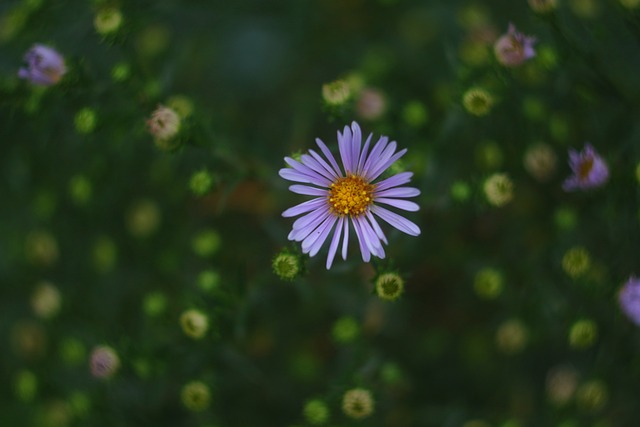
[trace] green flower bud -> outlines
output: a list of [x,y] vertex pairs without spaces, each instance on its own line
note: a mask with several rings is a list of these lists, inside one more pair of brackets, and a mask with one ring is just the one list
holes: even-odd
[[206,258],[211,256],[218,252],[218,251],[221,246],[222,240],[218,232],[212,229],[207,229],[199,232],[192,240],[192,248],[195,254],[201,257]]
[[203,196],[209,192],[213,184],[213,178],[209,172],[205,168],[191,175],[189,183],[189,187],[192,193],[197,196]]
[[84,205],[91,199],[92,193],[92,184],[90,180],[85,177],[81,175],[77,175],[72,177],[69,183],[68,191],[73,201],[78,205]]
[[38,388],[38,381],[36,376],[30,371],[26,370],[21,370],[17,375],[15,381],[15,390],[17,397],[21,400],[25,402],[31,402],[34,398],[37,392]]
[[572,347],[578,349],[584,349],[592,346],[596,341],[598,337],[598,328],[596,323],[588,319],[584,319],[575,322],[571,327],[569,334],[569,342]]
[[566,274],[575,279],[587,273],[591,265],[591,262],[589,252],[583,247],[577,246],[568,250],[562,258],[562,267]]
[[466,182],[462,181],[457,181],[452,184],[450,191],[451,196],[455,201],[462,202],[468,200],[471,194],[471,190],[469,186]]
[[272,262],[272,268],[275,274],[281,279],[287,281],[293,280],[298,277],[302,270],[302,263],[299,256],[290,253],[284,250],[282,252],[275,256]]
[[322,85],[322,96],[325,103],[329,106],[339,106],[343,105],[351,98],[352,94],[351,89],[349,85],[346,81],[342,80],[336,80],[336,81]]
[[45,231],[32,231],[26,236],[25,248],[27,259],[36,264],[43,266],[50,266],[56,263],[59,255],[57,241],[53,235]]
[[199,412],[205,410],[209,407],[211,399],[211,393],[209,387],[204,383],[200,381],[191,381],[183,386],[181,393],[181,399],[184,406],[189,410],[195,412]]
[[144,297],[143,304],[143,309],[147,316],[152,317],[156,317],[160,315],[165,312],[168,303],[167,298],[165,294],[159,291],[155,291],[148,294]]
[[500,173],[496,173],[487,178],[484,183],[483,188],[487,201],[494,206],[501,207],[507,204],[513,199],[514,185],[512,181],[507,174]]
[[45,319],[49,319],[55,316],[59,312],[62,299],[59,290],[52,284],[43,280],[37,285],[32,294],[31,299],[31,305],[34,312],[38,317]]
[[370,391],[362,388],[357,388],[355,389],[351,389],[344,393],[342,400],[342,409],[344,414],[353,419],[359,420],[370,416],[374,410],[374,400]]
[[492,95],[487,90],[477,87],[468,90],[464,93],[462,101],[463,107],[471,114],[477,116],[486,116],[490,112],[495,101]]
[[563,230],[571,230],[575,228],[577,224],[577,216],[574,210],[568,207],[560,207],[555,211],[554,218],[555,223],[557,227]]
[[601,381],[593,380],[585,383],[579,387],[576,393],[576,399],[579,407],[588,412],[595,412],[604,408],[608,401],[609,395],[606,385]]
[[82,342],[78,339],[72,337],[68,337],[63,340],[60,346],[60,356],[64,362],[70,365],[78,365],[84,361],[86,356],[86,348]]
[[527,344],[528,338],[528,330],[522,322],[516,319],[511,319],[501,324],[496,333],[496,342],[499,349],[506,354],[515,354],[521,352]]
[[97,115],[95,110],[87,107],[82,109],[76,113],[74,120],[75,127],[77,132],[81,134],[88,134],[93,132],[96,126],[97,122]]
[[332,335],[335,341],[339,343],[349,343],[354,341],[358,336],[360,332],[360,327],[358,323],[354,318],[347,316],[339,318],[334,324],[332,331]]
[[199,310],[191,309],[182,313],[180,317],[180,323],[185,334],[191,338],[198,340],[205,336],[209,328],[209,320],[207,316]]
[[426,106],[422,102],[418,101],[409,101],[404,107],[402,112],[402,116],[405,123],[410,126],[417,128],[424,126],[428,121],[429,117],[429,113]]
[[94,27],[99,35],[106,36],[114,33],[121,27],[123,20],[122,14],[119,9],[112,7],[103,7],[96,15],[94,21]]
[[128,79],[131,73],[130,66],[126,63],[122,62],[117,64],[113,67],[111,71],[111,75],[112,79],[116,82],[122,82]]
[[156,231],[161,221],[161,213],[157,205],[154,201],[144,199],[136,202],[130,207],[126,217],[126,221],[129,231],[134,237],[143,238],[148,237]]
[[213,270],[205,270],[198,275],[197,283],[200,289],[206,292],[211,292],[217,289],[220,285],[220,281],[221,279],[219,273]]
[[313,399],[306,402],[303,409],[303,413],[304,417],[309,424],[316,425],[320,425],[324,424],[328,421],[330,416],[330,412],[328,407],[325,402],[319,399]]
[[404,281],[397,273],[385,273],[380,275],[375,281],[375,291],[379,298],[388,301],[395,301],[404,293]]
[[476,293],[480,298],[488,300],[494,299],[501,295],[504,287],[503,278],[501,272],[492,268],[484,268],[476,273],[474,280],[474,289]]

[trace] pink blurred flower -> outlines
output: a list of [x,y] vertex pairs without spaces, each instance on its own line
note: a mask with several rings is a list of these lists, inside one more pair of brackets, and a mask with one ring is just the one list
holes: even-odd
[[535,51],[533,46],[536,41],[535,37],[529,37],[517,31],[514,25],[510,23],[507,33],[501,36],[494,44],[494,51],[498,62],[507,67],[515,67],[519,66],[527,60],[535,56]]

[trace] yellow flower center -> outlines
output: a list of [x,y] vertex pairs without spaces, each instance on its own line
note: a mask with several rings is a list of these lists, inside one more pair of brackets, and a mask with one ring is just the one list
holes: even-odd
[[356,216],[364,213],[367,207],[373,203],[373,192],[376,186],[367,182],[361,177],[351,175],[343,178],[340,178],[330,186],[328,200],[331,210],[338,215],[347,215]]
[[590,173],[593,166],[593,158],[587,158],[581,163],[580,164],[578,168],[578,175],[581,180],[584,180],[588,178],[589,173]]

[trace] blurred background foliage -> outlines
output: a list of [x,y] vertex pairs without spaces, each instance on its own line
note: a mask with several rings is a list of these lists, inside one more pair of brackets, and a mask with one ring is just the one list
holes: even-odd
[[[639,417],[640,334],[617,308],[616,293],[623,282],[638,270],[639,237],[640,123],[640,9],[634,0],[559,0],[556,10],[536,14],[526,1],[323,0],[155,1],[3,0],[0,4],[0,330],[5,350],[0,360],[0,426],[284,426],[331,425],[478,427],[495,426],[635,426]],[[300,200],[277,174],[286,155],[311,149],[317,136],[335,148],[335,131],[356,119],[367,133],[388,135],[410,151],[394,169],[413,171],[421,211],[408,216],[423,228],[418,239],[389,231],[388,259],[363,265],[356,249],[326,272],[322,252],[292,281],[283,281],[272,271],[272,259],[284,248],[297,255],[286,239],[291,223],[279,213]],[[590,141],[609,164],[611,176],[604,188],[568,194],[560,186],[569,173],[566,150],[581,148]],[[58,84],[44,89],[16,77],[26,51],[36,43],[52,46],[65,58],[67,73]],[[536,57],[516,68],[504,68],[495,59],[492,45],[511,23],[536,39]],[[146,123],[160,104],[180,114],[180,132],[169,145],[154,139]],[[373,413],[362,421],[342,409],[344,392],[354,388],[368,389],[375,402]],[[374,278],[389,271],[405,279],[405,295],[390,303],[374,292]],[[483,116],[464,109],[463,98],[472,89],[480,89],[491,105]],[[485,182],[498,173],[506,183],[504,202],[494,203]]]

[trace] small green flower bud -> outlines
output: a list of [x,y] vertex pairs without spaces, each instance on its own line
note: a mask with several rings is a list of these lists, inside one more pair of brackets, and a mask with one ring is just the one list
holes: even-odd
[[160,315],[165,312],[168,303],[167,298],[165,294],[159,291],[155,291],[148,294],[144,297],[143,304],[143,309],[146,315],[150,317],[156,317]]
[[113,67],[111,71],[111,75],[112,79],[116,82],[122,82],[128,79],[131,73],[131,70],[129,64],[122,62],[120,62]]
[[415,128],[419,128],[425,125],[428,121],[429,117],[429,113],[427,108],[422,102],[418,101],[410,101],[405,105],[403,109],[402,114],[403,119],[406,124]]
[[549,129],[550,133],[554,140],[561,142],[566,141],[570,135],[570,129],[569,124],[565,118],[562,115],[556,114],[550,118],[549,123]]
[[404,281],[397,273],[383,273],[375,281],[375,288],[377,296],[380,298],[387,301],[395,301],[404,293]]
[[476,273],[474,280],[474,289],[476,293],[480,298],[488,300],[494,299],[501,295],[504,287],[503,278],[501,272],[492,268],[483,268]]
[[191,309],[182,313],[180,317],[180,323],[184,333],[191,338],[198,340],[205,336],[209,327],[209,321],[207,316],[199,310]]
[[560,207],[555,211],[554,218],[555,223],[557,227],[563,230],[571,230],[575,228],[577,224],[577,216],[574,210],[568,207]]
[[50,266],[56,263],[59,255],[57,241],[53,235],[45,231],[32,231],[26,236],[25,249],[27,259],[36,264],[43,266]]
[[156,203],[150,200],[143,199],[136,202],[131,206],[127,214],[126,221],[129,232],[134,236],[140,238],[148,237],[156,231],[161,221],[161,213]]
[[16,394],[19,399],[25,402],[31,402],[34,398],[37,392],[38,388],[38,381],[36,376],[30,371],[26,370],[22,370],[17,374],[14,385]]
[[211,256],[218,252],[221,246],[222,240],[218,232],[212,229],[207,229],[199,232],[192,240],[192,248],[195,254],[201,257],[206,258]]
[[90,358],[90,367],[91,373],[94,377],[104,379],[110,378],[117,373],[120,367],[120,359],[114,348],[104,345],[102,346],[98,346],[93,349]]
[[211,399],[211,393],[209,387],[204,383],[200,381],[191,381],[183,386],[181,393],[181,399],[184,406],[189,410],[195,412],[199,412],[205,410],[209,407]]
[[556,170],[557,161],[557,157],[551,146],[543,143],[537,143],[526,150],[524,157],[524,167],[531,175],[539,181],[543,182],[547,181],[552,177]]
[[462,181],[457,181],[452,184],[450,191],[451,197],[455,200],[459,202],[463,202],[469,199],[471,194],[471,190],[469,186],[466,182]]
[[342,411],[350,418],[359,420],[370,416],[374,410],[374,400],[370,391],[362,388],[358,388],[352,389],[344,393],[342,400]]
[[82,342],[78,339],[71,337],[66,337],[62,342],[60,346],[60,356],[64,362],[70,365],[77,365],[81,363],[85,360],[86,354],[86,348]]
[[168,99],[167,102],[168,107],[175,111],[183,120],[188,117],[194,112],[194,106],[192,101],[188,97],[180,95],[175,95]]
[[476,150],[475,155],[477,165],[486,170],[492,170],[502,167],[504,156],[500,145],[494,141],[483,141]]
[[566,274],[575,279],[587,273],[591,265],[591,262],[589,253],[584,247],[576,246],[568,250],[564,255],[562,259],[562,267]]
[[557,8],[557,0],[528,0],[528,4],[533,11],[541,14],[551,12]]
[[99,272],[104,273],[111,271],[115,266],[117,259],[117,248],[114,242],[109,237],[102,236],[95,241],[93,249],[93,263],[95,267]]
[[205,270],[198,275],[197,283],[198,287],[203,291],[207,292],[211,292],[217,289],[220,285],[221,279],[219,273],[213,270]]
[[94,131],[97,123],[97,115],[95,110],[87,107],[82,109],[76,113],[74,120],[75,127],[77,132],[81,134],[88,134]]
[[585,383],[579,387],[576,393],[576,399],[579,407],[588,412],[595,412],[604,408],[608,401],[608,393],[607,386],[602,381],[592,380]]
[[486,90],[482,88],[476,87],[468,90],[464,93],[462,101],[463,106],[470,114],[481,117],[489,114],[495,101],[494,100],[492,95]]
[[91,407],[91,401],[87,394],[82,392],[76,391],[71,394],[68,400],[71,410],[75,417],[82,418],[86,416],[90,413]]
[[499,349],[506,354],[515,354],[521,352],[527,344],[528,338],[528,332],[526,326],[520,321],[516,319],[511,319],[501,324],[496,333],[496,342]]
[[335,322],[332,329],[332,335],[335,341],[339,343],[349,343],[354,341],[358,336],[360,332],[360,327],[357,321],[352,317],[346,316],[342,317]]
[[72,177],[69,183],[68,191],[74,203],[78,205],[84,205],[91,199],[92,193],[92,184],[90,180],[85,177],[81,175],[77,175]]
[[189,187],[192,193],[197,196],[203,196],[209,192],[213,184],[213,178],[209,172],[205,168],[191,175],[189,183]]
[[543,102],[537,97],[529,96],[522,99],[522,107],[523,113],[529,120],[536,121],[541,121],[545,118],[546,112],[545,106]]
[[324,424],[328,421],[330,416],[330,412],[328,407],[325,402],[319,399],[313,399],[306,402],[303,409],[303,413],[304,417],[309,424],[316,425],[320,425]]
[[274,273],[281,279],[286,281],[290,281],[298,277],[302,269],[302,263],[299,256],[289,253],[285,250],[275,256],[272,262],[272,268]]
[[596,341],[598,337],[598,328],[596,323],[588,319],[584,319],[575,322],[571,327],[569,334],[569,343],[573,348],[580,349],[584,349],[592,346]]
[[62,299],[59,290],[52,284],[43,280],[36,287],[31,297],[31,305],[34,312],[38,317],[45,319],[49,319],[55,316],[59,312]]
[[403,378],[402,370],[400,368],[396,363],[388,362],[383,364],[380,371],[380,375],[383,381],[387,384],[395,384],[401,381]]
[[624,7],[628,9],[634,9],[639,7],[640,5],[640,0],[618,0],[620,4]]
[[103,7],[96,15],[94,21],[94,27],[97,33],[103,36],[106,36],[114,33],[121,27],[123,20],[122,14],[119,9],[112,7]]
[[540,45],[537,50],[537,61],[540,65],[549,70],[555,69],[558,64],[558,55],[556,51],[552,46],[548,45]]
[[336,81],[322,85],[322,96],[325,103],[329,106],[339,106],[343,105],[351,98],[352,94],[351,89],[349,85],[346,81],[342,80],[336,80]]
[[572,366],[559,366],[552,369],[548,374],[546,380],[546,390],[550,400],[554,404],[558,406],[563,406],[567,404],[574,395],[578,381],[578,373]]
[[508,175],[501,173],[496,173],[487,178],[484,183],[483,188],[487,201],[491,204],[497,207],[502,207],[511,201],[513,197],[514,185]]

